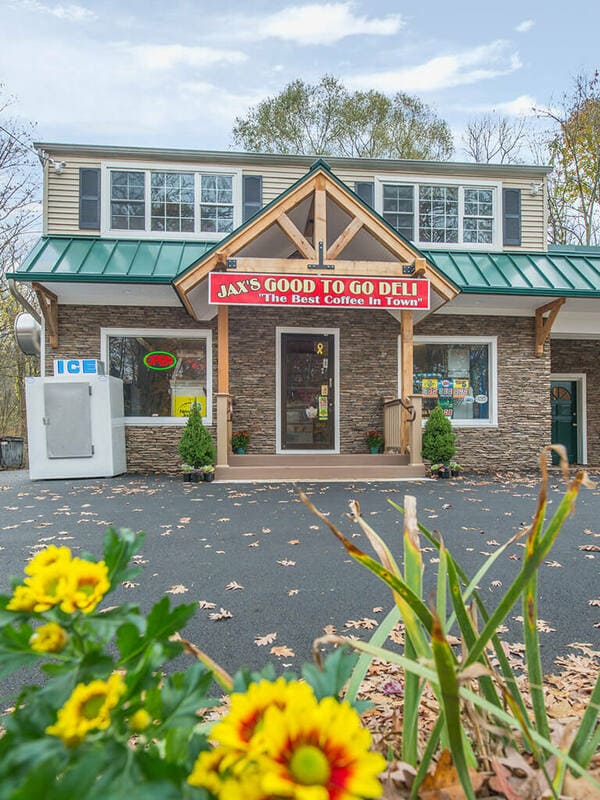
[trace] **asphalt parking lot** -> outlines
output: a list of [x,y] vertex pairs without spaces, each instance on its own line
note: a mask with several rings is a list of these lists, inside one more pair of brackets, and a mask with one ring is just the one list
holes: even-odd
[[[175,478],[160,476],[30,482],[26,471],[0,472],[0,591],[9,592],[9,576],[20,575],[27,560],[50,542],[100,555],[104,530],[110,525],[146,531],[140,559],[141,574],[109,598],[110,606],[120,601],[137,602],[146,610],[167,591],[174,603],[198,601],[198,613],[183,634],[232,672],[243,666],[257,668],[271,660],[279,671],[286,666],[296,669],[310,657],[312,641],[328,626],[342,633],[369,637],[393,603],[388,589],[347,555],[342,546],[301,503],[292,484],[189,484]],[[365,518],[399,552],[402,518],[386,501],[402,502],[404,494],[416,495],[420,522],[443,533],[446,545],[471,575],[485,558],[531,519],[537,499],[537,478],[510,481],[498,478],[469,477],[450,481],[302,484],[314,503],[362,547],[368,548],[367,540],[345,516],[350,498],[359,500]],[[600,489],[582,489],[574,515],[569,518],[540,573],[540,605],[542,652],[545,669],[549,671],[556,656],[568,652],[571,643],[585,643],[600,650],[600,493]],[[498,559],[480,587],[492,607],[519,569],[523,548],[516,543]],[[426,592],[435,586],[436,552],[424,551]],[[508,641],[523,641],[516,606],[506,619]],[[551,481],[549,512],[558,504],[565,486],[556,478]],[[5,698],[11,687],[4,686],[0,693]]]

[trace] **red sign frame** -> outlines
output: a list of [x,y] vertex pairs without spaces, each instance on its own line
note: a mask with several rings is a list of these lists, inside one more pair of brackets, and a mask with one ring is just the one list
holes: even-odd
[[213,304],[353,309],[381,309],[430,310],[430,281],[422,278],[400,277],[376,277],[294,274],[263,274],[228,272],[210,272],[209,277],[209,303]]

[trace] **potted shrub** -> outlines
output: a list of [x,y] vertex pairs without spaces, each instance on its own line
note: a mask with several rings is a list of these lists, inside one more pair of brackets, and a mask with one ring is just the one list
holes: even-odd
[[449,468],[451,472],[452,477],[459,477],[463,469],[462,465],[454,461],[450,461]]
[[250,436],[248,431],[239,431],[233,433],[231,443],[233,452],[239,454],[245,454],[250,440]]
[[456,450],[455,443],[455,436],[452,431],[450,420],[445,416],[441,406],[436,406],[432,411],[427,419],[423,433],[422,453],[423,457],[432,463],[431,472],[443,478],[450,478],[450,469],[448,465],[452,460]]
[[181,468],[186,470],[184,474],[184,480],[198,482],[202,473],[202,466],[214,463],[216,456],[216,449],[210,433],[203,425],[199,405],[195,403],[191,407],[189,415],[178,446],[179,452],[185,462]]
[[204,482],[211,482],[214,480],[215,472],[215,468],[213,464],[208,464],[201,467],[201,471]]
[[378,431],[374,429],[370,429],[365,435],[366,444],[369,448],[371,453],[375,454],[379,453],[381,449],[384,444],[384,438],[383,434]]

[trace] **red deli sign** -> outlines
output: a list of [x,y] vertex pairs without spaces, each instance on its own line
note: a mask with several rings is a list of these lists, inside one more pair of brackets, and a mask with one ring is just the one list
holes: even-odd
[[209,303],[214,304],[303,307],[350,308],[415,309],[430,309],[430,282],[425,279],[340,276],[263,274],[228,272],[211,272],[209,276]]

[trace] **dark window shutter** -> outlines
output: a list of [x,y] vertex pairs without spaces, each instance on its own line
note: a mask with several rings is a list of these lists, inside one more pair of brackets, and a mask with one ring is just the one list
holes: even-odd
[[503,189],[503,242],[504,246],[521,246],[521,190],[517,189]]
[[374,207],[374,182],[355,182],[355,193],[362,199],[364,203],[371,207]]
[[244,222],[256,214],[262,207],[262,176],[258,175],[243,175],[242,200],[243,207],[242,220]]
[[79,171],[79,229],[100,229],[100,168],[81,168]]

